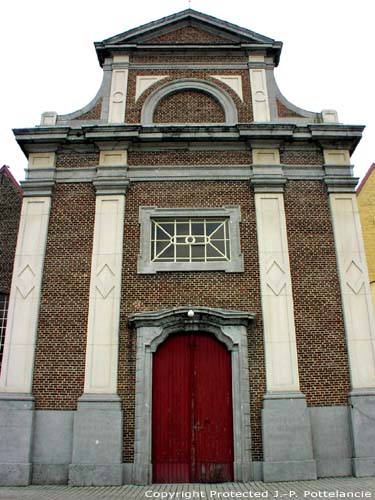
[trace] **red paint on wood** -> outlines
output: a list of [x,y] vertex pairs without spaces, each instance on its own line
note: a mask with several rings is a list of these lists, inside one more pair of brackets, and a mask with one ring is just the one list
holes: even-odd
[[153,375],[152,447],[153,482],[220,482],[233,480],[233,438],[232,415],[231,359],[226,347],[212,336],[200,333],[172,335],[154,354]]

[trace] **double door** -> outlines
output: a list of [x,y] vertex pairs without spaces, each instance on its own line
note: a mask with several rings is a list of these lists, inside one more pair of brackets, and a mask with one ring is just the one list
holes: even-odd
[[153,363],[152,428],[152,449],[153,483],[178,482],[224,482],[233,480],[233,438],[232,405],[231,356],[225,345],[209,334],[196,332],[172,335],[159,347],[154,356]]

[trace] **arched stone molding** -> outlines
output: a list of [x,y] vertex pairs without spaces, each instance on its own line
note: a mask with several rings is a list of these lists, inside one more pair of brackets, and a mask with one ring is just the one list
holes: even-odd
[[[152,443],[151,437],[152,429],[152,372],[153,354],[170,334],[185,332],[205,332],[213,334],[219,341],[223,342],[231,353],[232,377],[233,425],[234,461],[234,481],[249,481],[253,476],[251,457],[251,440],[247,329],[248,324],[255,319],[255,315],[246,312],[200,307],[180,307],[165,310],[134,314],[129,319],[129,324],[136,328],[137,338],[136,371],[135,437],[135,451],[133,476],[132,480],[137,484],[149,484],[152,480],[152,465],[151,461]],[[194,311],[194,316],[188,315],[188,311]]]
[[180,80],[169,82],[159,87],[147,97],[142,107],[141,120],[141,124],[145,126],[153,124],[153,118],[154,112],[157,106],[164,98],[173,93],[184,90],[191,89],[197,90],[206,93],[215,99],[223,108],[225,115],[225,125],[233,125],[238,123],[238,115],[236,106],[232,98],[223,90],[218,86],[210,82],[196,79],[180,79]]

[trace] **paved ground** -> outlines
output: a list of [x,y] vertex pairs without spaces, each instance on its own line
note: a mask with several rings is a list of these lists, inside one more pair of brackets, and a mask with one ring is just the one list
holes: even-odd
[[375,478],[337,478],[335,479],[323,479],[315,481],[306,481],[279,483],[264,483],[260,482],[240,483],[206,484],[170,484],[143,486],[126,485],[119,487],[84,487],[50,486],[0,487],[0,500],[127,500],[145,500],[149,498],[159,500],[182,500],[205,499],[209,500],[238,498],[242,499],[253,498],[267,498],[272,499],[305,498],[309,500],[319,498],[366,498],[375,499]]

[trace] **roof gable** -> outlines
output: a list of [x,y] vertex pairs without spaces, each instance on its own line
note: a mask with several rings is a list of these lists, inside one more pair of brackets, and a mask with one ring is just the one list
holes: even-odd
[[178,13],[163,18],[122,33],[104,40],[102,43],[107,44],[118,44],[140,42],[147,40],[148,37],[156,38],[177,27],[181,27],[180,22],[199,23],[202,30],[203,26],[208,31],[213,30],[219,33],[224,39],[233,38],[243,42],[256,43],[272,43],[274,40],[249,30],[191,9],[187,9]]
[[197,47],[203,45],[207,45],[215,47],[224,46],[253,48],[270,50],[274,53],[277,64],[281,49],[282,43],[265,36],[241,27],[191,9],[188,9],[180,12],[146,24],[111,37],[95,44],[99,59],[102,64],[105,56],[112,51],[147,47],[147,49],[173,44],[181,46]]

